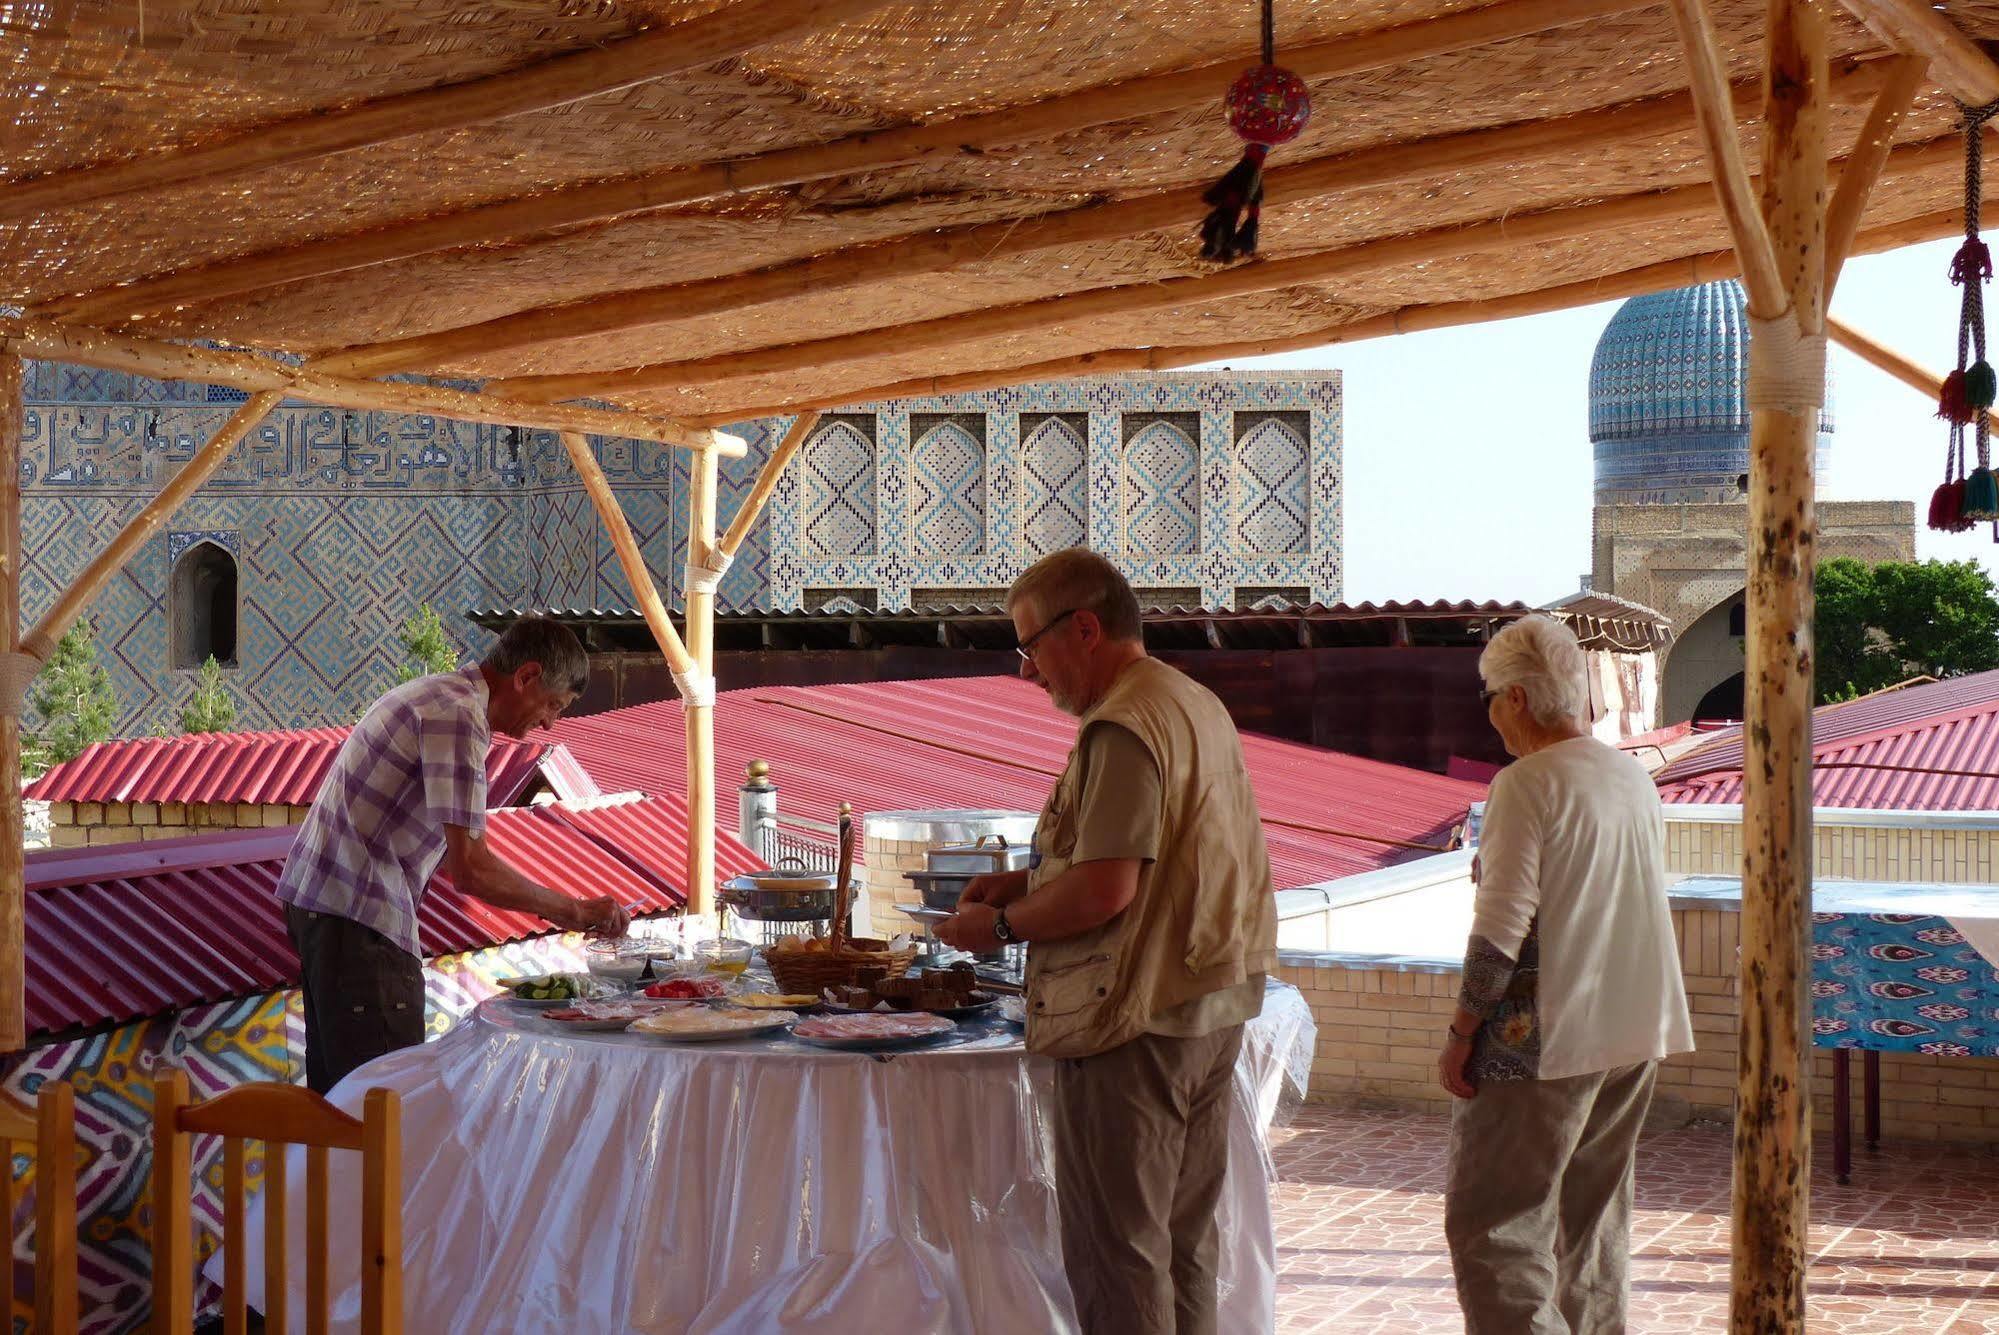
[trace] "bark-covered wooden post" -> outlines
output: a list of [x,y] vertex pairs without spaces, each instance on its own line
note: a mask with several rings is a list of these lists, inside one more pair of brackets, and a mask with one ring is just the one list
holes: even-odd
[[25,1048],[24,979],[24,828],[20,757],[20,709],[32,671],[32,661],[20,656],[20,463],[24,426],[24,365],[13,346],[0,342],[0,566],[0,624],[4,624],[4,662],[0,662],[0,690],[6,697],[0,704],[0,1052],[15,1053]]
[[1748,398],[1752,412],[1749,508],[1746,741],[1738,1086],[1734,1162],[1731,1327],[1738,1332],[1803,1331],[1805,1320],[1810,1157],[1811,730],[1815,545],[1814,450],[1824,387],[1827,31],[1825,15],[1808,0],[1769,0],[1761,210],[1791,309],[1784,316],[1753,323]]
[[689,913],[707,914],[715,911],[715,878],[714,627],[715,593],[728,564],[716,545],[718,458],[712,449],[697,453],[690,462],[689,518],[685,608],[686,642],[703,687],[683,694],[687,765],[688,836],[686,868]]

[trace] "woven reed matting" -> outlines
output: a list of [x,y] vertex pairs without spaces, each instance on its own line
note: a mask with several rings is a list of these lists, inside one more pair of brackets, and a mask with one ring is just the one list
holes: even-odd
[[[578,182],[837,138],[921,116],[979,111],[1232,55],[1254,44],[1255,9],[1152,0],[1115,6],[1001,3],[885,7],[868,20],[754,52],[715,68],[536,114],[216,181],[168,187],[0,226],[0,299],[25,302]],[[1214,107],[1077,132],[1058,140],[742,197],[506,245],[426,257],[219,301],[134,327],[301,351],[444,329],[574,298],[725,273],[926,228],[1015,216],[1213,178],[1237,152]],[[492,74],[717,8],[717,4],[495,3],[437,11],[395,0],[297,0],[262,14],[237,0],[166,6],[127,4],[50,4],[8,21],[16,57],[0,75],[15,127],[5,168],[16,178],[191,143],[310,110]],[[1252,295],[1225,304],[1071,327],[661,396],[689,408],[795,397],[819,388],[1051,357],[1100,346],[1285,336],[1405,304],[1547,288],[1582,264],[1589,273],[1721,247],[1718,222],[1707,217],[1607,248],[1598,240],[1357,275],[1324,292]],[[1685,76],[1670,21],[1651,8],[1319,84],[1312,130],[1273,155],[1272,168],[1342,150],[1563,114],[1681,90]],[[1065,292],[1208,272],[1192,255],[1192,218],[1184,229],[814,294],[810,299],[502,354],[448,368],[485,373],[563,371],[677,360],[894,324]],[[1270,213],[1264,231],[1270,257],[1701,179],[1707,168],[1690,134],[1351,193]],[[1314,40],[1469,6],[1280,4],[1280,43]],[[1756,72],[1761,0],[1724,0],[1717,14],[1738,77]],[[1945,179],[1883,189],[1869,223],[1947,205],[1955,185]],[[1950,17],[1974,36],[1999,35],[1999,0],[1951,5]],[[1834,56],[1878,54],[1882,45],[1843,14],[1833,17]],[[1932,95],[1901,131],[1907,141],[1949,132],[1948,106]],[[1837,111],[1832,142],[1842,152],[1864,109]]]

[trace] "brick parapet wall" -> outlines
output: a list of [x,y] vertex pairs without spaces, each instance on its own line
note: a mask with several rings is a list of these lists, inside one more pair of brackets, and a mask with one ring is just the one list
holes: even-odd
[[228,829],[284,827],[301,823],[309,807],[280,804],[232,803],[114,803],[56,802],[50,803],[50,844],[55,848],[103,845],[177,837]]
[[[1888,824],[1839,824],[1836,814],[1822,810],[1813,813],[1814,878],[1822,879],[1988,884],[1999,883],[1999,830],[1978,824],[1921,828]],[[1670,811],[1666,822],[1666,865],[1670,874],[1740,876],[1743,859],[1740,818],[1719,820],[1675,818]]]

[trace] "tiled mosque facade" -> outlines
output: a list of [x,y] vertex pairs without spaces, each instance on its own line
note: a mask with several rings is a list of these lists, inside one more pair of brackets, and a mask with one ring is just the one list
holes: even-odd
[[[1188,373],[1081,380],[869,405],[827,415],[792,465],[720,591],[724,609],[903,608],[990,600],[1039,554],[1083,541],[1112,555],[1152,601],[1228,608],[1272,597],[1337,601],[1341,592],[1341,403],[1338,373]],[[194,681],[185,661],[191,614],[175,572],[194,560],[233,573],[233,663],[226,672],[243,727],[304,726],[352,719],[391,680],[402,653],[395,634],[421,602],[438,609],[462,651],[477,651],[488,635],[458,614],[489,606],[630,607],[630,591],[593,510],[553,434],[287,403],[271,415],[93,603],[88,614],[123,707],[121,732],[170,726]],[[243,399],[236,391],[146,381],[115,373],[37,363],[30,369],[23,463],[23,617],[31,620]],[[687,533],[687,455],[630,440],[598,440],[596,448],[661,588],[680,601]],[[724,523],[790,422],[770,418],[732,428],[750,442],[748,457],[721,463]]]

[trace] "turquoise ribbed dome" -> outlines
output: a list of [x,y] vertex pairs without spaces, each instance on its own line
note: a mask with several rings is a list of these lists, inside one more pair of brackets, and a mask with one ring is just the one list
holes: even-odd
[[[1629,299],[1617,310],[1596,345],[1590,372],[1589,425],[1594,454],[1597,504],[1732,502],[1741,498],[1737,479],[1748,471],[1749,417],[1745,404],[1748,327],[1745,293],[1736,280],[1726,280]],[[1832,428],[1828,385],[1828,408],[1821,421],[1817,464],[1823,477]]]

